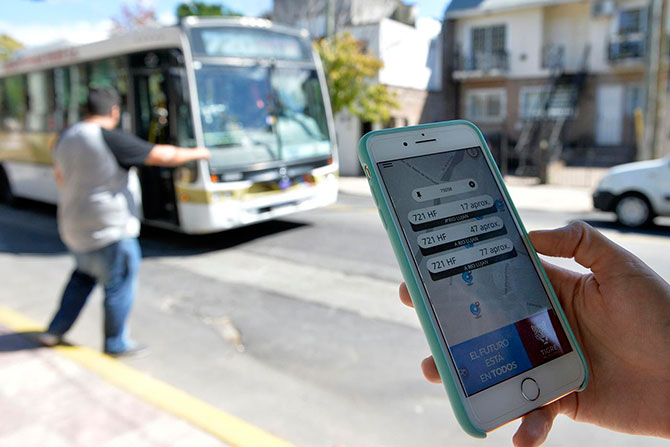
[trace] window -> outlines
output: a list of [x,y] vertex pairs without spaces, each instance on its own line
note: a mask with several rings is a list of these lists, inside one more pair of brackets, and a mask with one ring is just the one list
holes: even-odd
[[56,129],[61,130],[68,125],[67,118],[67,113],[70,105],[71,93],[71,87],[69,77],[69,72],[68,68],[57,68],[53,70],[54,84],[54,104],[55,102],[54,118]]
[[19,131],[23,129],[26,109],[26,97],[25,76],[19,75],[0,80],[0,128],[4,130],[13,131]]
[[[541,116],[551,90],[551,86],[533,86],[521,88],[519,95],[519,118],[524,119],[533,119]],[[547,116],[550,118],[567,117],[573,115],[573,103],[575,92],[574,87],[564,86],[556,88],[549,106]]]
[[27,76],[28,106],[26,116],[26,130],[38,132],[55,131],[55,123],[51,115],[54,109],[54,80],[52,71],[31,72]]
[[79,65],[68,67],[70,83],[70,93],[71,95],[69,105],[67,123],[72,124],[80,120],[85,114],[85,109],[88,91],[88,77],[85,65]]
[[506,113],[505,109],[506,105],[506,93],[504,89],[479,89],[466,91],[466,114],[469,119],[481,122],[495,122],[504,120]]
[[619,34],[622,35],[641,33],[645,32],[646,24],[644,13],[644,8],[638,8],[636,9],[629,9],[620,11],[619,16]]
[[472,69],[480,70],[503,69],[507,69],[507,60],[505,47],[506,33],[506,29],[505,25],[496,25],[498,26],[482,27],[473,28],[471,32],[471,61],[470,65]]

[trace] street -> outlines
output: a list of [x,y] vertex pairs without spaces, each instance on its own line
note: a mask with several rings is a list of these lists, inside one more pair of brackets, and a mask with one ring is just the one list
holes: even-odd
[[[124,362],[299,446],[353,446],[374,445],[419,446],[467,445],[508,446],[518,421],[491,433],[489,441],[481,442],[465,435],[456,422],[443,389],[424,380],[418,365],[429,351],[414,311],[401,305],[396,294],[401,275],[370,196],[344,192],[335,206],[214,235],[190,236],[144,227],[141,242],[144,258],[140,276],[139,296],[131,318],[133,337],[150,345],[151,356]],[[22,200],[15,209],[0,205],[0,303],[46,325],[73,264],[57,234],[55,207]],[[670,275],[667,253],[670,249],[670,227],[666,221],[642,232],[623,231],[614,224],[612,215],[587,211],[573,212],[522,207],[520,213],[528,230],[557,227],[576,219],[586,220],[634,253],[668,280]],[[648,446],[665,445],[661,439],[634,437],[574,422],[560,416],[548,440],[547,446],[572,445]],[[102,293],[97,289],[69,337],[70,342],[100,349],[102,342]],[[574,267],[572,261],[560,260],[559,264]]]

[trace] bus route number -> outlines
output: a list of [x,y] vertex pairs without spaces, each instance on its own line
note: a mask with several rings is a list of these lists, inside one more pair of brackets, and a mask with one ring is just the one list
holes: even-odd
[[416,212],[412,214],[412,220],[415,222],[420,222],[425,221],[429,219],[434,219],[437,215],[437,211],[435,210],[428,210],[430,211],[422,212]]

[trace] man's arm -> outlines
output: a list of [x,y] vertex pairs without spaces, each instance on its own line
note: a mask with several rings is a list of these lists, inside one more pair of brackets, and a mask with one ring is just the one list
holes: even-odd
[[178,166],[191,161],[202,159],[209,159],[211,154],[209,150],[205,147],[185,148],[169,145],[155,145],[151,150],[143,163],[147,165],[170,167]]
[[55,180],[57,185],[59,188],[63,188],[64,184],[64,181],[63,176],[61,172],[58,167],[54,164],[53,167]]
[[144,165],[171,167],[177,166],[194,160],[210,158],[210,152],[206,147],[186,148],[169,145],[160,144],[154,145],[135,136],[119,130],[109,130],[103,129],[102,132],[104,140],[114,155],[121,166],[126,167]]

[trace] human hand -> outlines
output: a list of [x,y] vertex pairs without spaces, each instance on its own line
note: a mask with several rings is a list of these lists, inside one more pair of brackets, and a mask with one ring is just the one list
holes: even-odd
[[[590,423],[625,433],[670,437],[670,315],[670,285],[639,259],[583,222],[577,222],[555,230],[531,232],[529,236],[537,252],[548,256],[572,258],[592,272],[583,274],[563,269],[543,261],[544,267],[586,358],[590,373],[588,386],[583,392],[570,394],[551,404],[526,414],[512,441],[518,447],[535,447],[545,441],[557,414],[565,414],[577,421]],[[441,383],[440,377],[432,357],[428,357],[420,364],[426,379],[434,383]],[[403,282],[400,286],[400,299],[406,305],[413,306],[406,286]]]
[[207,160],[211,159],[211,152],[207,147],[201,146],[202,147],[197,147],[194,149],[197,153],[197,157],[200,159],[207,159]]

